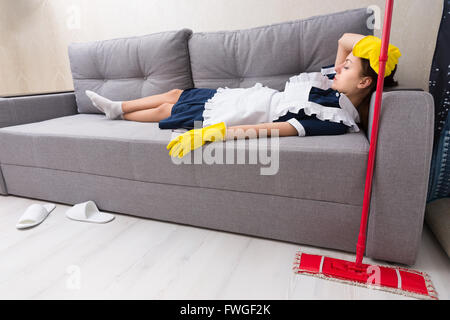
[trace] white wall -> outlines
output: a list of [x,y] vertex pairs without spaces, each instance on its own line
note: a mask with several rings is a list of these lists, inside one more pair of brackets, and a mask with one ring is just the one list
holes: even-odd
[[[362,7],[373,5],[380,8],[380,21],[384,16],[384,0],[193,0],[0,0],[0,95],[6,95],[73,90],[72,82],[66,46],[71,42],[88,41],[139,35],[163,31],[174,30],[186,27],[198,32],[203,31],[232,30],[248,28]],[[427,91],[431,63],[443,7],[443,0],[395,0],[391,42],[400,48],[402,53],[396,78],[402,86],[421,88]],[[375,30],[375,35],[381,37],[381,30]]]

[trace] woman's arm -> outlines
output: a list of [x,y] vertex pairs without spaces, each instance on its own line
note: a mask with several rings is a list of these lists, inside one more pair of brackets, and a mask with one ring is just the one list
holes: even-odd
[[[243,139],[248,138],[253,138],[260,137],[262,133],[266,136],[271,136],[278,129],[278,136],[297,136],[298,134],[297,130],[288,122],[274,122],[272,123],[264,123],[253,125],[246,125],[232,126],[227,128],[226,136],[226,140]],[[265,129],[262,132],[261,129]],[[271,131],[274,130],[274,132]]]
[[338,41],[338,48],[337,55],[335,63],[335,67],[345,62],[346,57],[351,53],[355,44],[365,37],[364,35],[351,33],[345,33]]

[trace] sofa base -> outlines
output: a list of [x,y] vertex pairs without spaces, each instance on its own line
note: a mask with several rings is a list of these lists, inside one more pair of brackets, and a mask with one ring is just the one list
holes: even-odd
[[101,210],[213,229],[314,246],[354,252],[359,228],[361,207],[351,205],[254,193],[145,182],[83,173],[32,167],[1,164],[9,194],[72,205],[92,199]]

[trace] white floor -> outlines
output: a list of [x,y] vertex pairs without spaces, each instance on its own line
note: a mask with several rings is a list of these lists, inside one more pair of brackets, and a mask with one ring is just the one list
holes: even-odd
[[[353,260],[353,255],[337,251],[316,248],[175,224],[117,214],[115,220],[107,224],[92,224],[69,220],[64,213],[70,207],[58,203],[56,208],[42,224],[34,228],[20,231],[15,228],[16,221],[31,203],[45,203],[45,201],[11,196],[0,196],[0,299],[276,299],[411,299],[400,295],[294,274],[292,270],[293,260],[297,250]],[[450,299],[450,261],[426,226],[418,259],[413,268],[429,273],[441,299]]]

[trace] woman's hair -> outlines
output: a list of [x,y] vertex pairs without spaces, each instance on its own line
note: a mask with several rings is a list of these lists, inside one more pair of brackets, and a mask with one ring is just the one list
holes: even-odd
[[[378,78],[378,74],[373,70],[368,59],[362,58],[361,57],[362,71],[362,76],[368,76],[372,78],[373,79],[372,83],[370,87],[370,93],[372,93],[376,90]],[[397,65],[396,65],[391,74],[388,76],[384,78],[384,87],[391,87],[398,86],[398,82],[393,79],[397,69]]]
[[[362,128],[367,135],[368,129],[368,117],[370,102],[373,92],[376,91],[378,79],[378,75],[373,69],[370,65],[370,60],[363,58],[361,58],[362,69],[361,76],[367,76],[372,78],[372,82],[369,88],[369,92],[363,101],[360,105],[358,109],[360,116],[361,124]],[[384,78],[384,88],[389,87],[393,87],[398,86],[398,82],[393,79],[397,69],[397,64],[391,74]]]

